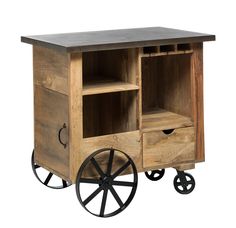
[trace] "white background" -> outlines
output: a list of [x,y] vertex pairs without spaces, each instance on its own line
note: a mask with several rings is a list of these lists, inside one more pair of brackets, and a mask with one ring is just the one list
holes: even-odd
[[[142,1],[110,1],[100,0],[74,1],[70,0],[54,1],[44,1],[9,0],[0,2],[0,75],[1,79],[0,90],[1,119],[0,128],[1,139],[0,148],[0,227],[93,227],[149,227],[205,227],[209,226],[230,227],[235,227],[236,186],[235,181],[236,140],[235,103],[236,92],[235,81],[235,60],[236,46],[235,42],[236,28],[235,24],[236,18],[234,1],[208,1],[202,0],[194,1],[184,0],[172,1],[168,0]],[[33,143],[32,49],[31,45],[20,43],[20,35],[26,35],[82,31],[139,27],[162,26],[216,34],[217,42],[206,42],[204,46],[204,66],[205,118],[206,162],[198,165],[190,173],[194,176],[197,183],[195,190],[192,194],[185,196],[176,193],[172,183],[176,172],[171,169],[166,170],[166,174],[160,182],[152,182],[146,179],[143,173],[139,174],[139,186],[134,199],[124,212],[114,217],[107,219],[98,218],[89,214],[82,208],[77,200],[74,186],[63,190],[52,190],[46,188],[38,182],[31,171],[30,159]]]

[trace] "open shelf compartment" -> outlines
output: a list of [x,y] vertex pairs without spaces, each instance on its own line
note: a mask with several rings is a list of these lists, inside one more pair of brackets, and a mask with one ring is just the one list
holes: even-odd
[[87,52],[83,53],[83,95],[87,95],[107,93],[114,92],[136,90],[140,89],[137,84],[137,73],[138,53],[136,49],[121,49],[119,50],[111,50],[103,51]]
[[191,54],[184,54],[182,55],[169,55],[146,58],[142,58],[141,63],[142,61],[142,131],[160,130],[171,129],[183,127],[193,126],[192,117],[191,82]]
[[137,105],[137,101],[138,91],[126,91],[124,92],[119,92],[99,94],[87,96],[83,96],[83,137],[85,138],[98,136],[132,131],[138,130],[138,120]]

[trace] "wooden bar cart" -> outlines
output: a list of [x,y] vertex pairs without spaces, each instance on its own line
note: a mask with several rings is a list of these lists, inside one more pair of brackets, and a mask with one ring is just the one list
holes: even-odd
[[[188,195],[194,188],[195,184],[194,178],[183,170],[194,169],[195,163],[204,161],[203,89],[203,41],[214,41],[216,36],[167,28],[157,27],[149,28],[131,29],[91,32],[30,36],[21,37],[22,41],[33,45],[34,103],[34,151],[32,155],[32,168],[39,181],[50,188],[64,188],[75,183],[78,199],[84,208],[93,214],[102,217],[107,217],[115,215],[124,210],[132,200],[136,191],[138,180],[137,172],[145,172],[148,179],[155,181],[162,178],[166,168],[172,167],[178,171],[174,181],[174,186],[177,192]],[[91,204],[99,195],[101,199],[96,209]],[[127,194],[120,195],[118,189],[127,190]],[[109,196],[114,200],[113,204],[109,207]]]

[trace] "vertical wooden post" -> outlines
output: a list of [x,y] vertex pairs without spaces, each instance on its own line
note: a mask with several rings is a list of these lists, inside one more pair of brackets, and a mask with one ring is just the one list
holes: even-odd
[[192,90],[193,112],[193,118],[194,124],[196,131],[196,160],[197,162],[204,161],[205,157],[204,150],[204,122],[203,101],[203,43],[195,43],[192,45],[193,51],[193,53],[191,59],[191,78]]
[[68,91],[69,99],[69,144],[70,166],[70,178],[73,183],[75,182],[77,173],[80,166],[81,161],[80,160],[81,146],[83,135],[83,131],[82,110],[83,112],[82,103],[82,53],[72,53],[70,55],[69,78],[68,83],[69,93]]
[[142,56],[141,58],[142,53],[142,49],[140,48],[137,49],[138,55],[137,72],[138,72],[137,76],[138,80],[137,79],[139,88],[138,95],[138,100],[137,111],[139,120],[138,122],[138,126],[140,134],[140,144],[141,156],[140,161],[141,159],[141,165],[139,166],[143,168],[143,162],[144,164],[143,157],[143,134],[141,133],[142,131],[142,97]]

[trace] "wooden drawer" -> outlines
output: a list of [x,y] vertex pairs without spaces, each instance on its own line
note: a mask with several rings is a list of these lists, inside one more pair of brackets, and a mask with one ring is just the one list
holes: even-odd
[[195,160],[195,132],[194,127],[189,127],[185,128],[174,129],[172,133],[168,134],[163,131],[155,131],[151,132],[143,133],[143,168],[168,167],[172,167],[176,164],[190,162]]
[[[38,164],[52,172],[66,179],[70,178],[69,177],[69,155],[68,144],[65,149],[64,146],[59,142],[58,137],[59,130],[62,128],[64,123],[68,126],[68,98],[67,96],[39,86],[35,86],[34,92],[35,94],[35,111],[34,109],[35,117],[35,159]],[[66,128],[61,131],[61,140],[64,142],[68,142],[68,129]]]

